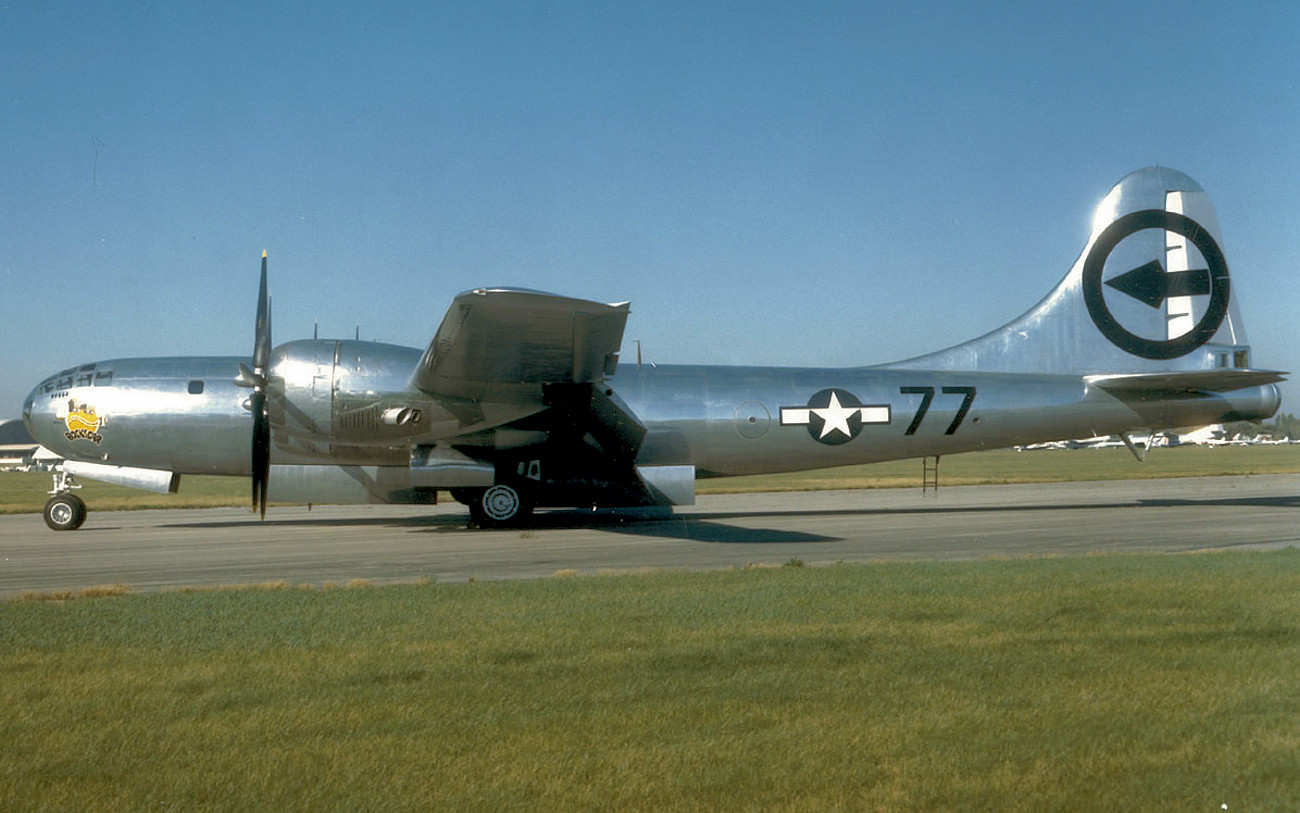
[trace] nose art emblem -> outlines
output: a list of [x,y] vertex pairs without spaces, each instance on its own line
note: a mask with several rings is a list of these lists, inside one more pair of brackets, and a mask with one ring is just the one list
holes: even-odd
[[70,441],[82,439],[90,441],[97,445],[102,444],[103,436],[98,432],[103,422],[93,406],[86,404],[79,404],[75,401],[70,401],[68,413],[64,420],[67,430],[65,437]]

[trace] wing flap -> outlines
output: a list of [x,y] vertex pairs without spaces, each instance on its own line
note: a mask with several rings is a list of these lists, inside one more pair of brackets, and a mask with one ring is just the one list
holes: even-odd
[[414,384],[430,394],[476,401],[493,400],[516,402],[541,399],[540,385],[555,383],[591,383],[613,373],[629,308],[627,303],[606,304],[521,289],[479,289],[457,295],[415,372]]

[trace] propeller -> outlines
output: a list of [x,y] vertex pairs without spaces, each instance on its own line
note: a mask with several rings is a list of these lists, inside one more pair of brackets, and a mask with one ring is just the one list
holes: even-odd
[[241,362],[236,384],[254,389],[249,401],[253,422],[251,465],[252,487],[252,507],[265,519],[269,473],[270,441],[270,424],[266,406],[266,400],[271,343],[270,306],[267,288],[267,255],[264,250],[262,258],[256,321],[252,370]]

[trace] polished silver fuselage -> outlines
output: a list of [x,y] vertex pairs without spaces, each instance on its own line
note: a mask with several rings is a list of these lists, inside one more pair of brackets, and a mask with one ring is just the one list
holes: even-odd
[[[610,383],[650,429],[638,461],[657,464],[692,464],[702,476],[725,476],[790,471],[958,453],[1055,440],[1112,435],[1217,422],[1229,413],[1257,419],[1272,415],[1280,402],[1276,387],[1268,385],[1216,396],[1148,402],[1125,402],[1088,384],[1079,376],[939,372],[863,368],[827,369],[665,365],[622,370]],[[856,437],[838,444],[820,443],[803,424],[781,425],[781,411],[805,407],[811,395],[830,388],[854,393],[862,404],[889,408],[889,423],[863,425]],[[968,393],[973,393],[966,414],[956,421]],[[913,430],[928,390],[931,401]]]
[[[640,465],[693,465],[700,476],[725,476],[800,470],[1005,447],[1014,445],[1211,423],[1226,419],[1262,419],[1274,414],[1280,399],[1273,384],[1224,393],[1151,400],[1125,399],[1090,385],[1083,376],[859,368],[782,368],[723,366],[645,365],[623,367],[605,382],[648,429],[636,461]],[[64,458],[190,474],[248,475],[250,444],[249,390],[235,385],[240,359],[235,356],[107,360],[53,376],[33,390],[24,408],[28,424],[37,441]],[[421,349],[354,341],[300,341],[281,346],[274,355],[268,404],[273,430],[272,463],[279,465],[333,464],[407,467],[412,446],[437,444],[454,436],[459,446],[500,449],[528,444],[529,433],[494,425],[466,436],[456,415],[462,405],[441,403],[411,386],[410,373],[420,358]],[[838,429],[819,439],[808,424],[809,398],[827,389],[847,393],[874,410],[875,422],[850,423],[851,437]],[[92,405],[100,424],[97,430],[78,434],[69,428],[67,415],[82,405]],[[425,409],[426,418],[414,424],[385,423],[384,414],[403,409]]]

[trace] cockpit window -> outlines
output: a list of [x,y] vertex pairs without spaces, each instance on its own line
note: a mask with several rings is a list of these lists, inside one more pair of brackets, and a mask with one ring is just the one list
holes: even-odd
[[46,379],[37,387],[37,391],[46,394],[62,390],[67,390],[75,386],[79,387],[92,386],[106,386],[111,384],[113,374],[111,370],[97,370],[97,364],[94,363],[64,370]]

